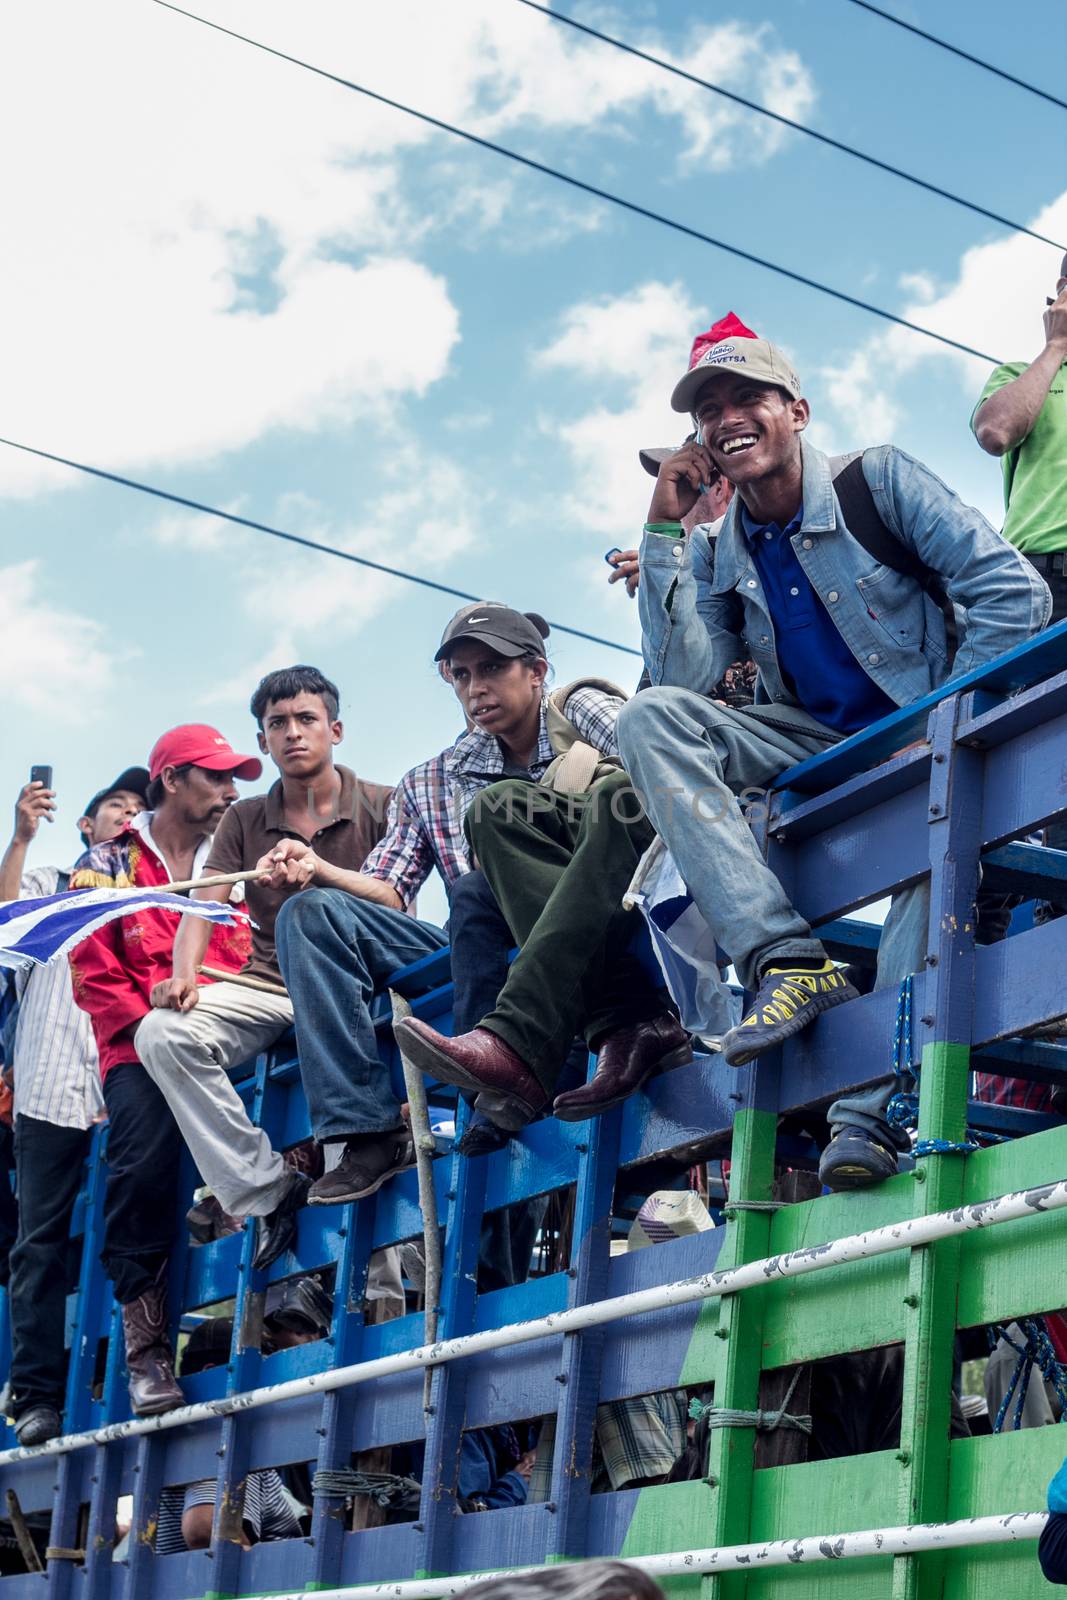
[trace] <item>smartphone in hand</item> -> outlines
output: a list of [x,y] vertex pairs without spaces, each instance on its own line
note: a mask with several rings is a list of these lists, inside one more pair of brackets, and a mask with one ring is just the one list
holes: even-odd
[[53,782],[53,768],[49,765],[33,765],[30,770],[30,783],[40,783],[46,790],[51,790]]

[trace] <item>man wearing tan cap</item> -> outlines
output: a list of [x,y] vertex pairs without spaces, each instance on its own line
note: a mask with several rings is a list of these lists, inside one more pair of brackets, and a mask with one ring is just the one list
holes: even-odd
[[[755,1001],[724,1041],[724,1059],[737,1067],[780,1043],[856,993],[790,902],[749,832],[736,795],[772,783],[784,770],[1026,640],[1046,625],[1049,591],[1030,565],[923,465],[888,445],[833,462],[802,439],[811,411],[789,360],[767,340],[730,336],[708,346],[675,387],[671,406],[696,418],[697,438],[661,465],[641,548],[640,616],[651,687],[622,708],[618,724],[620,753],[697,906]],[[885,1124],[889,1087],[838,1101],[829,1114],[835,1135],[820,1166],[823,1182],[840,1189],[870,1183],[896,1171],[898,1139]],[[699,529],[687,537],[681,521],[713,472],[728,473],[736,491],[712,555]],[[903,975],[920,958],[926,929],[924,895],[903,896],[883,936],[883,957],[900,954]],[[731,708],[709,697],[725,668],[741,654],[744,637],[758,667],[757,704]],[[948,599],[963,618],[964,633],[951,668],[942,603]]]

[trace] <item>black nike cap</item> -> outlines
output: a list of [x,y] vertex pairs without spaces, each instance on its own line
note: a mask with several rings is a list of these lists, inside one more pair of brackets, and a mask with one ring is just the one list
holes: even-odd
[[513,658],[532,652],[545,657],[544,641],[550,633],[550,625],[537,613],[521,613],[498,602],[481,602],[463,607],[453,617],[446,628],[434,660],[438,662],[448,658],[455,646],[463,642],[473,641],[484,644],[502,656]]

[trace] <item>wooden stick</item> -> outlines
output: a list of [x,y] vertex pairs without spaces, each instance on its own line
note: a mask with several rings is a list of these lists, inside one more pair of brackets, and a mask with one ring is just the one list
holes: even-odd
[[193,880],[168,882],[158,885],[146,885],[130,886],[142,891],[147,888],[176,893],[200,888],[230,886],[259,878],[262,874],[257,868],[234,873],[204,877]]
[[[423,1217],[425,1268],[424,1314],[424,1339],[428,1345],[436,1342],[442,1270],[439,1223],[433,1174],[433,1157],[436,1147],[430,1126],[425,1081],[420,1071],[409,1059],[398,1036],[394,1035],[401,1060],[408,1098],[410,1123],[415,1148],[420,1209]],[[411,1015],[410,1003],[395,990],[389,989],[393,1025]],[[424,1411],[429,1413],[433,1373],[428,1365],[424,1380]]]
[[6,1494],[6,1499],[9,1520],[27,1571],[34,1573],[44,1573],[44,1566],[27,1524],[16,1491],[8,1487]]
[[231,972],[202,964],[197,969],[199,973],[216,980],[234,983],[249,988],[287,998],[289,993],[285,987],[247,974]]

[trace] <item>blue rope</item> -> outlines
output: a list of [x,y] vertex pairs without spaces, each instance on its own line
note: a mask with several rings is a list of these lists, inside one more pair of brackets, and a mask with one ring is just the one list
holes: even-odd
[[[889,1102],[885,1113],[890,1126],[910,1130],[917,1128],[919,1113],[919,1065],[912,1062],[912,1016],[913,978],[909,974],[900,986],[893,1041],[893,1073],[900,1086]],[[955,1142],[942,1139],[927,1139],[916,1141],[913,1154],[918,1158],[936,1154],[968,1154],[982,1147],[973,1134],[964,1142]],[[910,1079],[914,1086],[912,1090],[903,1086]],[[996,1142],[1001,1142],[1000,1136],[989,1136]]]
[[1013,1397],[1016,1401],[1012,1424],[1012,1430],[1018,1430],[1022,1424],[1026,1397],[1035,1364],[1044,1378],[1054,1389],[1061,1406],[1060,1422],[1067,1421],[1067,1368],[1058,1360],[1042,1318],[1025,1318],[1017,1321],[1026,1342],[1021,1346],[1011,1337],[1004,1325],[996,1324],[989,1329],[991,1348],[1001,1338],[1016,1352],[1016,1364],[991,1430],[999,1434],[1003,1429]]

